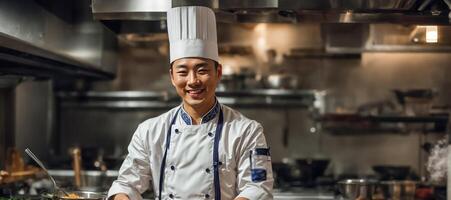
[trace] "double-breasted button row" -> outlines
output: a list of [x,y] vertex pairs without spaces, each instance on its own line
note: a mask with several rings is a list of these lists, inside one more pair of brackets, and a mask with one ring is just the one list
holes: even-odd
[[[178,129],[176,129],[174,130],[176,134],[180,134],[182,132]],[[212,137],[215,135],[211,132],[208,132],[208,136]]]
[[[169,198],[173,199],[175,197],[174,194],[170,193],[172,194],[167,195],[169,196]],[[210,195],[209,194],[205,194],[204,196],[206,199],[210,198]]]
[[[204,196],[206,199],[210,198],[210,195],[209,194],[205,194]],[[169,193],[169,198],[173,199],[174,197],[175,196],[171,193],[170,195]]]
[[[211,169],[210,168],[206,168],[205,171],[206,173],[210,173],[211,171]],[[170,169],[174,171],[176,168],[173,164],[172,166],[171,164]]]
[[[170,168],[171,170],[175,170],[177,168],[173,165],[171,165]],[[210,174],[211,170],[210,168],[206,168],[205,170],[208,174],[209,172]],[[222,164],[222,163],[221,162],[221,164]]]

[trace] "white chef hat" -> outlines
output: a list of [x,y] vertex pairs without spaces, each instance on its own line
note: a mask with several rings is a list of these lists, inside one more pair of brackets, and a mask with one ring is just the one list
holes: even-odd
[[215,61],[219,61],[217,40],[217,36],[215,14],[210,8],[198,6],[185,6],[183,7],[178,7],[172,8],[167,11],[167,17],[168,33],[170,45],[170,63],[178,59],[188,57],[198,57],[207,58]]

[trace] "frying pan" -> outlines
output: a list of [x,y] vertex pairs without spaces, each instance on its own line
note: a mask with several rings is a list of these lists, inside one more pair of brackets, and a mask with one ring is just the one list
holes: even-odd
[[330,160],[326,159],[297,159],[296,162],[297,166],[301,172],[300,181],[305,184],[304,185],[308,187],[310,186],[314,186],[317,178],[323,175],[329,164]]
[[105,200],[106,196],[104,193],[97,192],[83,191],[76,191],[64,190],[66,191],[70,194],[74,194],[78,196],[78,198],[72,198],[66,197],[66,195],[62,193],[54,194],[44,194],[42,195],[43,199],[50,200]]

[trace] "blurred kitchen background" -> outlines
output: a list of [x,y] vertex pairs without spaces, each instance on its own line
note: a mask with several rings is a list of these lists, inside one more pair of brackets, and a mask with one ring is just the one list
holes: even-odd
[[[342,179],[411,180],[417,181],[419,187],[446,187],[446,174],[439,176],[438,181],[431,180],[431,175],[438,164],[431,161],[431,155],[441,155],[438,161],[451,160],[434,151],[446,150],[451,96],[451,51],[450,0],[425,1],[403,0],[364,1],[360,0],[334,1],[294,1],[290,0],[234,1],[159,1],[73,0],[69,1],[37,0],[0,1],[0,168],[8,172],[27,171],[34,162],[24,155],[23,150],[29,148],[58,176],[66,177],[67,187],[73,186],[74,149],[81,149],[82,170],[94,174],[102,171],[114,178],[127,151],[127,146],[138,124],[146,119],[158,115],[181,103],[170,82],[168,71],[169,54],[164,11],[171,6],[188,5],[202,5],[214,8],[217,16],[220,59],[223,66],[223,78],[217,93],[219,101],[234,108],[263,125],[267,140],[270,146],[278,191],[290,191],[294,188],[314,188],[325,186],[334,192],[336,183]],[[33,183],[20,183],[34,177],[30,175],[4,178],[2,193],[28,193]],[[433,198],[431,193],[423,199]],[[15,157],[23,157],[25,163]]]

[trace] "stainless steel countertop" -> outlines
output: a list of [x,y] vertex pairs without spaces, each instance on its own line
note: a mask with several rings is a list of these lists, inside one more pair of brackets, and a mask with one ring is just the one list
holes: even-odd
[[297,188],[292,188],[294,189],[284,190],[275,189],[273,195],[274,193],[274,200],[298,200],[296,199],[303,200],[309,199],[312,200],[331,200],[336,199],[332,191],[326,191],[318,189]]
[[[274,200],[327,200],[340,199],[335,197],[333,192],[322,189],[308,188],[304,188],[298,187],[300,188],[278,189],[279,188],[274,189]],[[104,173],[98,171],[92,170],[83,171],[83,174],[89,176],[98,176],[105,175],[108,177],[117,177],[119,171],[115,170],[109,170]],[[74,174],[73,170],[49,170],[49,172],[52,176],[61,177],[72,177]]]

